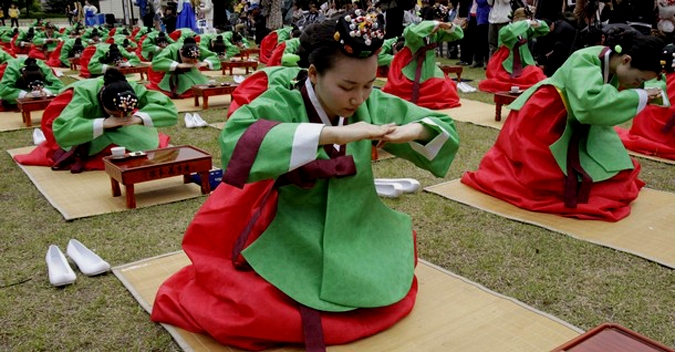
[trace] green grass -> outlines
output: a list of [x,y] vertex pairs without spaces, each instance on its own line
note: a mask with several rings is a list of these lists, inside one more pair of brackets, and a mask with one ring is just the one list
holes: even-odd
[[[172,351],[180,349],[160,326],[151,322],[148,315],[112,274],[91,278],[79,274],[75,285],[57,289],[49,284],[44,257],[49,244],[58,244],[64,251],[69,238],[77,238],[115,266],[181,249],[183,231],[206,198],[202,197],[175,203],[66,222],[38,191],[7,153],[0,154],[0,236],[0,350],[13,351],[121,351]],[[496,291],[515,298],[587,330],[605,321],[618,323],[671,346],[675,346],[675,272],[641,258],[574,239],[554,232],[509,220],[423,192],[385,201],[392,208],[411,214],[418,234],[419,256]],[[398,158],[373,163],[376,177],[415,177],[425,186],[458,178],[465,170],[473,170],[497,137],[498,131],[469,124],[456,123],[462,142],[458,155],[447,175],[440,180]],[[220,166],[220,153],[217,141],[219,131],[213,128],[185,129],[180,121],[178,126],[160,129],[171,136],[173,144],[192,144],[212,152],[216,166]],[[643,166],[642,177],[652,188],[675,192],[675,167],[640,159]],[[0,134],[0,146],[2,150],[26,146],[31,143],[31,130],[23,130]],[[226,109],[213,109],[199,114],[209,122],[224,121]],[[473,86],[484,74],[484,70],[466,68],[463,77],[474,79]],[[483,93],[470,93],[461,97],[490,102],[492,97]]]

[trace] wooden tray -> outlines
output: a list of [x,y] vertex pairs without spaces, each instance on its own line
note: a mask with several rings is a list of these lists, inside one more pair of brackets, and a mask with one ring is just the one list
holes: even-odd
[[675,352],[674,350],[658,342],[654,341],[635,332],[619,325],[608,323],[604,323],[594,328],[572,340],[554,349],[550,352],[656,352]]

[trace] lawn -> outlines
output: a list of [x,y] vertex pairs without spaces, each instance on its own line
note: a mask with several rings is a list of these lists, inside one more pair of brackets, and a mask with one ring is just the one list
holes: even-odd
[[[76,284],[63,288],[55,288],[50,285],[44,258],[49,244],[56,244],[64,251],[69,238],[77,238],[115,266],[181,249],[181,239],[188,224],[206,198],[202,197],[171,204],[104,215],[67,222],[46,200],[7,154],[0,156],[0,236],[0,351],[89,351],[171,351],[180,350],[165,330],[149,320],[149,316],[112,274],[89,278],[78,273]],[[540,228],[508,220],[425,192],[384,200],[390,207],[411,214],[417,232],[420,257],[503,294],[514,298],[584,329],[589,329],[603,322],[618,323],[671,346],[675,343],[675,272],[645,259],[592,244]],[[414,177],[427,186],[458,178],[467,170],[473,170],[497,137],[498,130],[457,122],[461,145],[456,159],[445,178],[436,178],[401,159],[389,159],[372,164],[377,177]],[[172,144],[192,144],[211,152],[215,165],[220,166],[220,152],[217,140],[220,131],[213,128],[185,129],[180,115],[178,126],[160,129],[172,137]],[[641,159],[643,178],[651,188],[675,193],[675,167]],[[31,129],[0,134],[0,148],[4,150],[31,145]],[[226,109],[214,109],[199,113],[208,122],[224,121]],[[484,70],[466,68],[463,77],[473,80],[473,87],[484,74]],[[462,98],[491,102],[491,96],[483,93],[460,94]]]

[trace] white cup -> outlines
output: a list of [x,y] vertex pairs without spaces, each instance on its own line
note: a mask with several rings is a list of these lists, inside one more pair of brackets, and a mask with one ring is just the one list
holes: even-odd
[[31,95],[33,98],[37,98],[41,97],[41,92],[39,91],[33,91],[32,90]]
[[517,86],[511,86],[510,92],[513,93],[518,93],[520,90],[521,89]]
[[125,147],[115,147],[111,148],[112,157],[120,157],[124,156],[126,152]]
[[214,80],[209,80],[208,83],[208,85],[212,86],[216,85],[216,81]]

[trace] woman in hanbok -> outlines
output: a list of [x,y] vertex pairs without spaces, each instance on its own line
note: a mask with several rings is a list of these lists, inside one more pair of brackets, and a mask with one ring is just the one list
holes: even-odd
[[647,155],[654,156],[671,160],[675,160],[675,108],[672,104],[675,100],[675,74],[673,71],[675,62],[673,56],[675,52],[675,45],[669,44],[663,52],[662,60],[667,63],[666,67],[665,81],[667,85],[666,93],[670,102],[670,106],[664,107],[651,105],[647,107],[633,119],[630,129],[628,130],[619,127],[615,127],[625,147],[629,150]]
[[275,48],[280,44],[286,40],[290,39],[294,28],[290,26],[286,26],[279,29],[273,31],[263,38],[260,45],[259,61],[264,64],[267,64],[267,62],[271,56]]
[[[326,344],[342,344],[375,334],[390,327],[408,314],[414,306],[417,287],[414,271],[416,257],[414,233],[410,217],[388,208],[376,194],[371,166],[371,149],[374,141],[388,142],[385,149],[441,177],[445,175],[457,150],[458,138],[452,121],[447,115],[421,108],[373,88],[377,66],[376,53],[383,41],[383,21],[375,16],[350,13],[335,20],[309,25],[301,36],[301,66],[307,68],[295,88],[276,85],[233,113],[220,138],[225,175],[223,181],[200,209],[185,234],[183,247],[193,263],[166,280],[158,290],[152,311],[152,320],[211,336],[221,343],[248,350],[261,350],[279,344],[304,344],[316,351]],[[363,22],[370,40],[349,36],[349,26]],[[303,335],[303,327],[315,333]]]
[[103,74],[108,68],[128,65],[129,66],[134,66],[140,64],[140,59],[135,55],[125,50],[121,50],[116,44],[108,44],[103,43],[96,45],[96,49],[90,59],[88,60],[83,56],[80,61],[81,71],[80,75],[84,77],[95,77]]
[[280,66],[278,65],[289,67],[297,66],[297,62],[299,61],[299,56],[297,55],[297,51],[300,45],[299,37],[301,33],[300,29],[295,31],[294,30],[290,39],[285,41],[276,47],[268,61],[267,66]]
[[230,58],[239,54],[241,49],[250,47],[247,39],[242,37],[240,33],[228,31],[218,34],[204,34],[200,35],[200,49],[203,50],[212,52],[221,58]]
[[498,38],[499,48],[489,60],[486,70],[486,79],[479,82],[479,90],[493,93],[510,91],[512,87],[517,87],[522,91],[547,78],[542,69],[537,66],[528,48],[528,40],[545,35],[549,33],[549,26],[545,21],[531,19],[532,14],[525,8],[518,8],[513,15],[513,22],[500,29]]
[[632,119],[650,103],[662,103],[662,91],[657,88],[645,90],[643,83],[656,77],[662,68],[659,57],[664,44],[659,38],[618,30],[607,35],[604,46],[594,46],[574,52],[553,76],[528,89],[510,107],[511,111],[494,145],[483,158],[477,171],[465,173],[462,182],[480,191],[524,209],[583,219],[617,221],[629,215],[631,202],[636,199],[644,183],[638,179],[641,165],[635,160],[630,158],[613,127]]
[[[50,103],[43,115],[41,127],[47,139],[29,154],[14,156],[15,160],[21,164],[28,165],[49,166],[55,168],[71,168],[72,173],[84,170],[100,170],[104,168],[102,157],[110,155],[110,147],[123,146],[129,151],[139,151],[168,146],[169,137],[158,132],[156,128],[175,125],[177,121],[177,112],[174,104],[169,98],[158,92],[148,90],[141,85],[128,81],[117,69],[110,69],[100,78],[80,81],[70,85]],[[74,163],[66,158],[76,158]]]
[[56,27],[51,22],[47,22],[44,31],[37,33],[33,39],[31,48],[28,54],[29,57],[35,58],[41,60],[47,60],[50,55],[64,39],[64,35],[56,31]]
[[62,44],[61,44],[51,53],[48,61],[46,61],[47,65],[54,67],[70,67],[69,58],[80,58],[85,48],[80,37],[66,39]]
[[140,49],[141,53],[140,58],[144,61],[152,61],[155,55],[162,51],[166,47],[175,42],[170,38],[163,32],[153,31],[145,36],[140,43]]
[[388,78],[389,67],[396,53],[401,50],[405,46],[405,42],[403,37],[393,37],[385,40],[381,50],[378,54],[378,70],[377,77]]
[[192,86],[198,84],[206,84],[209,79],[199,71],[201,67],[210,70],[220,70],[221,66],[220,61],[214,53],[202,52],[196,42],[194,38],[190,37],[181,42],[174,43],[168,46],[155,56],[152,62],[152,70],[164,74],[159,83],[151,83],[147,85],[149,89],[159,90],[171,97],[176,98],[183,98],[192,97]]
[[63,84],[54,74],[51,68],[42,61],[31,58],[19,58],[8,61],[0,82],[0,97],[3,107],[8,108],[15,104],[17,99],[27,97],[29,93],[37,92],[41,95],[55,95],[63,88]]
[[176,29],[184,28],[188,28],[197,33],[200,31],[197,26],[195,10],[194,9],[199,6],[199,1],[193,0],[178,0],[177,10],[178,14],[176,24]]
[[[434,109],[446,109],[461,106],[457,90],[456,84],[437,66],[435,50],[439,43],[456,41],[463,37],[463,32],[461,28],[451,23],[439,21],[424,21],[406,27],[403,33],[405,40],[405,47],[397,53],[391,63],[386,83],[382,90],[423,107]],[[447,10],[443,5],[437,4],[435,13],[438,18],[443,18]]]

